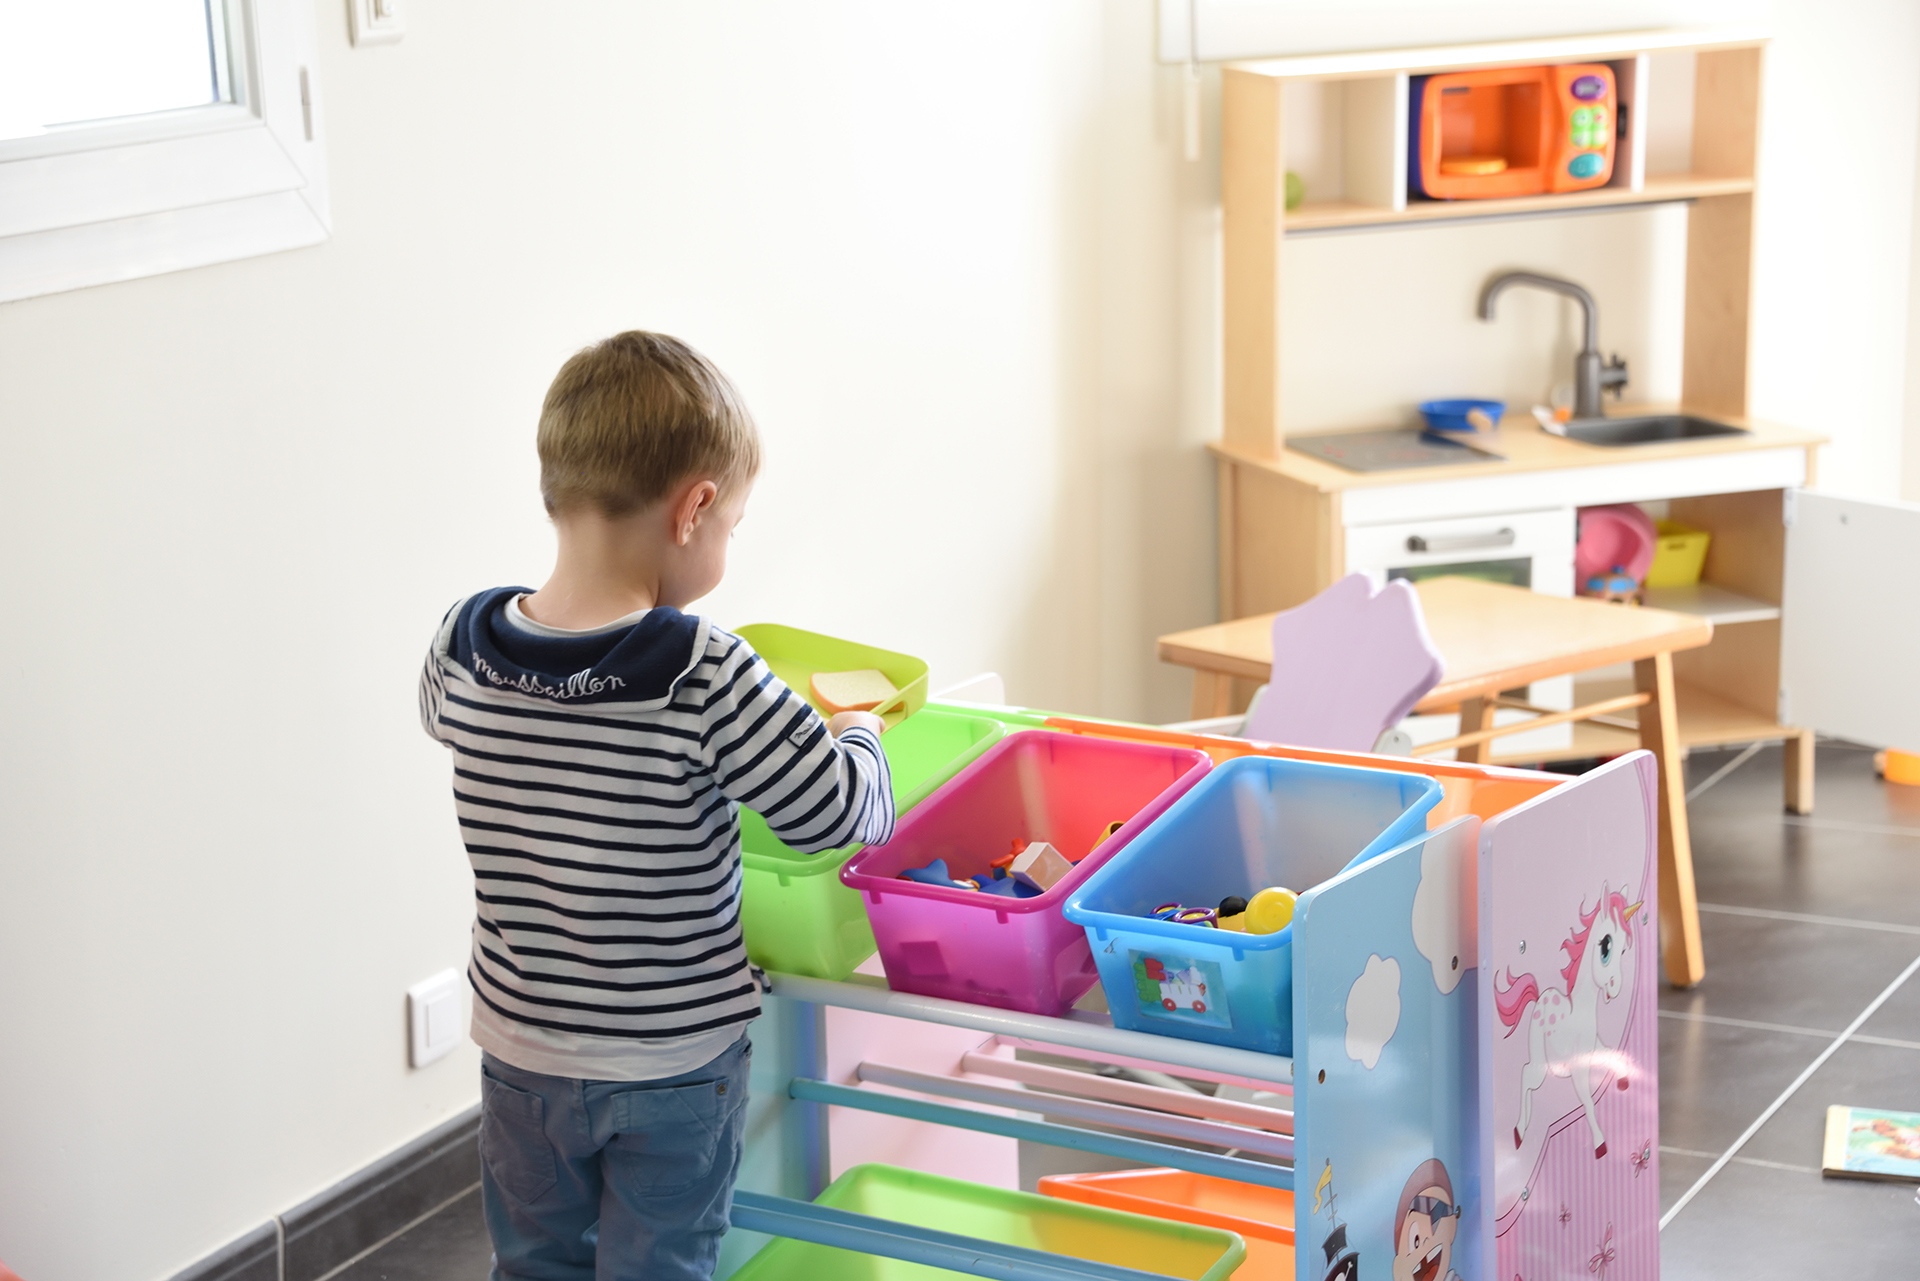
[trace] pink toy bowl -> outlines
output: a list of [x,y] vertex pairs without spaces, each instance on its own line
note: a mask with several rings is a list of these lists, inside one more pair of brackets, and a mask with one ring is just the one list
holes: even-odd
[[1593,576],[1610,574],[1617,566],[1638,583],[1643,581],[1656,551],[1657,533],[1653,519],[1637,506],[1623,504],[1578,509],[1579,534],[1575,552],[1576,584],[1583,587]]
[[[900,819],[892,841],[860,851],[840,869],[841,880],[862,895],[889,985],[895,990],[1045,1015],[1061,1015],[1098,980],[1085,930],[1062,917],[1062,906],[1095,869],[1123,848],[1208,771],[1211,761],[1204,751],[1035,730],[1010,734]],[[1047,840],[1076,866],[1052,888],[1033,898],[1020,899],[899,879],[897,874],[942,858],[955,878],[985,873],[1016,841]],[[1099,839],[1110,823],[1125,823],[1112,837]]]

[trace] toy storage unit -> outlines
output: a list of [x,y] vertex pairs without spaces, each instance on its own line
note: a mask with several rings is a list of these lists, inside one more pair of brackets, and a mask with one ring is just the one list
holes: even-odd
[[[1247,1253],[1233,1232],[1212,1225],[1150,1218],[1089,1203],[1077,1203],[874,1164],[854,1167],[815,1198],[815,1206],[883,1219],[960,1239],[981,1238],[1033,1253],[1067,1256],[1080,1261],[1183,1278],[1226,1281]],[[812,1281],[820,1277],[843,1281],[906,1281],[928,1275],[923,1263],[879,1257],[825,1244],[785,1239],[760,1252],[733,1276],[739,1281]]]
[[1217,735],[1203,735],[1116,722],[1054,716],[1044,721],[1049,728],[1095,736],[1190,747],[1206,751],[1216,765],[1245,756],[1269,756],[1296,760],[1317,761],[1427,776],[1442,786],[1443,798],[1426,814],[1429,829],[1469,813],[1486,820],[1564,782],[1564,777],[1535,771],[1448,761],[1376,756],[1370,754],[1291,746]]
[[[1057,1017],[910,992],[862,973],[843,981],[775,972],[757,1040],[746,1155],[720,1277],[977,1275],[1029,1279],[1226,1275],[1248,1248],[1236,1275],[1320,1280],[1339,1261],[1367,1276],[1393,1274],[1397,1207],[1409,1193],[1447,1200],[1462,1210],[1447,1267],[1465,1276],[1562,1275],[1569,1242],[1610,1237],[1625,1270],[1657,1276],[1657,1064],[1654,1036],[1656,886],[1651,757],[1639,752],[1579,778],[1364,756],[1372,771],[1288,757],[1295,749],[1220,741],[1128,744],[1117,735],[1164,732],[1078,721],[1101,730],[1009,735],[993,751],[1025,738],[1200,751],[1222,759],[1085,879],[1083,893],[1189,811],[1258,803],[1283,814],[1295,798],[1286,788],[1235,786],[1234,777],[1288,779],[1305,797],[1315,782],[1364,774],[1399,807],[1349,831],[1325,833],[1327,865],[1354,860],[1300,894],[1291,930],[1291,1056],[1126,1028],[1085,1008]],[[1149,1169],[1049,1180],[1052,1201],[1096,1201],[1113,1214],[1148,1213],[1082,1241],[1028,1196],[877,1166],[855,1166],[830,1188],[825,1112],[832,1107],[1117,1158]],[[1609,1066],[1593,1084],[1591,1125],[1618,1139],[1599,1155],[1570,1079],[1550,1074],[1535,1094],[1525,1087],[1526,1041],[1498,1013],[1493,975],[1531,971],[1543,988],[1563,983],[1556,944],[1586,929],[1600,903],[1623,975],[1595,1050]],[[898,1022],[898,1034],[866,1041],[858,1057],[830,1070],[823,1040],[828,1005]],[[1233,1233],[1233,1247],[1194,1235],[1169,1258],[1169,1237],[1135,1235],[1150,1222]],[[926,1055],[925,1024],[960,1030],[962,1049]],[[913,813],[954,793],[963,773]],[[1523,1132],[1521,1148],[1486,1137]],[[968,938],[992,928],[960,921]],[[1633,1168],[1644,1148],[1656,1169]]]
[[[1084,931],[1063,917],[1062,905],[1097,868],[1116,855],[1211,767],[1208,756],[1197,749],[1099,739],[1040,730],[1019,730],[988,749],[933,795],[902,816],[890,843],[865,849],[848,861],[839,876],[863,899],[889,983],[896,990],[1052,1015],[1062,1014],[1095,982],[1096,973]],[[898,879],[900,873],[943,858],[955,878],[983,873],[1016,842],[1046,841],[1076,865],[1062,880],[1037,897],[1019,899]],[[1101,835],[1117,820],[1124,825],[1104,842]]]
[[[840,883],[839,870],[860,849],[859,845],[805,855],[780,842],[757,813],[743,808],[740,821],[744,870],[743,927],[751,961],[765,969],[830,978],[844,978],[875,951],[875,940],[857,893]],[[886,731],[881,740],[890,768],[897,813],[904,814],[1007,733],[1003,721],[935,707],[921,709]]]
[[1420,775],[1250,755],[1220,765],[1166,810],[1161,819],[1095,872],[1064,907],[1066,918],[1086,929],[1114,1025],[1282,1055],[1293,1053],[1292,924],[1266,935],[1153,918],[1154,907],[1171,901],[1208,907],[1231,895],[1248,898],[1269,885],[1305,890],[1426,830],[1426,815],[1442,797],[1440,784]]
[[1236,1281],[1269,1281],[1294,1275],[1294,1193],[1285,1190],[1255,1186],[1169,1168],[1047,1176],[1037,1181],[1042,1195],[1232,1231],[1246,1242],[1246,1261],[1235,1274]]

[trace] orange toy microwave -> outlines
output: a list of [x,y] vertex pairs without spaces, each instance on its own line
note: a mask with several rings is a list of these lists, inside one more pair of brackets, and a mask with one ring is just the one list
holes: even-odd
[[1478,199],[1581,190],[1606,184],[1612,173],[1619,115],[1613,70],[1604,64],[1578,64],[1454,72],[1413,78],[1410,85],[1409,192],[1437,199]]

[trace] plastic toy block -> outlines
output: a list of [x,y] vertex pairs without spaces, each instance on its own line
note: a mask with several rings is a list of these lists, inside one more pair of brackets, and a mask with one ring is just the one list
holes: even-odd
[[1009,877],[1042,892],[1049,889],[1072,870],[1072,864],[1051,845],[1043,841],[1030,842],[1014,860],[1009,870]]

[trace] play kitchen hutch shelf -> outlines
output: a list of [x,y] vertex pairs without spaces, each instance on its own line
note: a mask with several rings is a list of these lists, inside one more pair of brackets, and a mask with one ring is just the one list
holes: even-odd
[[[1813,729],[1865,737],[1860,717],[1823,720],[1790,693],[1782,671],[1784,625],[1791,647],[1848,645],[1838,619],[1783,618],[1792,561],[1819,565],[1798,577],[1853,576],[1844,566],[1866,554],[1857,536],[1815,549],[1813,536],[1847,528],[1848,512],[1821,510],[1820,531],[1789,530],[1797,492],[1813,483],[1819,433],[1747,418],[1753,210],[1763,36],[1755,31],[1661,31],[1377,53],[1307,56],[1231,64],[1223,72],[1224,438],[1212,446],[1219,470],[1219,609],[1224,620],[1296,606],[1349,572],[1415,576],[1455,562],[1525,562],[1533,589],[1571,594],[1575,509],[1607,503],[1666,502],[1671,518],[1712,533],[1702,584],[1648,602],[1709,617],[1717,631],[1710,645],[1675,657],[1680,742],[1686,746],[1786,740],[1786,807],[1811,811]],[[1288,448],[1280,411],[1281,237],[1291,233],[1361,226],[1386,227],[1674,201],[1689,202],[1681,403],[1685,411],[1747,428],[1746,433],[1611,448],[1545,434],[1525,413],[1509,414],[1489,446],[1505,459],[1424,469],[1350,471]],[[1407,185],[1409,78],[1457,69],[1603,62],[1613,68],[1623,117],[1608,185],[1560,194],[1477,200],[1409,200]],[[1344,198],[1286,209],[1285,100],[1301,84],[1344,95]],[[1656,54],[1687,55],[1695,58],[1691,173],[1648,175],[1644,105]],[[1632,726],[1583,722],[1557,751],[1516,744],[1494,761],[1610,756],[1639,745]],[[1196,696],[1194,716],[1222,715],[1245,705],[1250,682]],[[1866,503],[1868,524],[1890,510],[1888,536],[1911,545],[1917,513]],[[1886,593],[1863,591],[1839,611],[1871,606]],[[1611,691],[1581,685],[1579,703],[1598,701]]]

